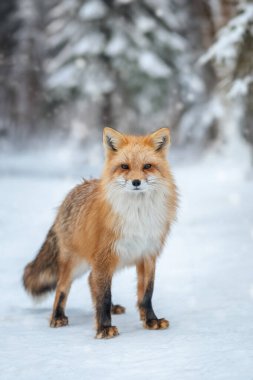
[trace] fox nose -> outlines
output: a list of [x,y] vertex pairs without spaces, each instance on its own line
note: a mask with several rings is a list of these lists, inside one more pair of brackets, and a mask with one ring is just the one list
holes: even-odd
[[132,185],[136,187],[140,186],[141,185],[141,181],[139,179],[135,179],[132,181]]

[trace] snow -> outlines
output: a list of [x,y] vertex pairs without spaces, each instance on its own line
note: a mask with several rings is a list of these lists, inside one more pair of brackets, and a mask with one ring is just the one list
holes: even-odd
[[72,7],[73,5],[71,1],[65,1],[63,2],[62,2],[53,7],[52,8],[51,12],[51,16],[53,19],[57,19],[64,15],[66,12],[70,12],[72,11]]
[[248,75],[243,78],[235,79],[229,92],[229,97],[232,99],[237,99],[239,95],[240,96],[245,96],[248,94],[249,88],[253,81],[253,75]]
[[21,154],[0,154],[0,225],[1,257],[0,274],[1,300],[1,320],[0,371],[2,380],[67,379],[145,379],[153,377],[157,379],[191,380],[239,380],[252,378],[253,348],[253,329],[252,324],[253,302],[253,223],[252,182],[246,180],[244,168],[238,156],[231,160],[212,156],[197,163],[180,164],[174,159],[173,169],[181,194],[180,210],[178,220],[166,245],[157,269],[154,298],[154,306],[159,317],[168,317],[172,326],[166,331],[147,331],[142,328],[135,308],[136,296],[135,268],[125,270],[116,275],[113,285],[113,300],[127,307],[126,315],[113,317],[113,322],[120,329],[120,337],[106,341],[95,340],[93,311],[86,278],[77,279],[72,288],[67,307],[70,326],[59,329],[49,329],[48,322],[53,300],[53,295],[39,305],[34,305],[22,288],[21,279],[23,268],[35,255],[55,215],[55,210],[68,190],[83,177],[98,176],[101,169],[101,155],[97,149],[92,157],[78,156],[77,152],[68,155],[65,149],[53,156],[53,151]]
[[83,82],[83,88],[85,93],[90,95],[93,99],[99,99],[102,93],[103,94],[107,94],[113,91],[115,84],[112,75],[106,71],[105,71],[103,66],[98,64],[92,63],[91,65],[87,66],[85,73],[85,79]]
[[78,82],[78,72],[75,65],[69,64],[61,68],[49,78],[47,83],[50,88],[65,87],[74,87]]
[[253,4],[242,4],[240,8],[240,12],[237,16],[230,20],[226,26],[225,26],[219,31],[217,40],[200,59],[200,63],[204,64],[213,58],[218,64],[224,64],[232,69],[234,66],[236,57],[238,53],[238,49],[245,33],[247,29],[252,22],[253,18]]
[[149,17],[148,17],[144,15],[140,15],[135,19],[135,23],[137,27],[142,33],[146,33],[151,32],[155,29],[156,25],[155,21]]
[[101,1],[95,0],[91,0],[93,1],[87,1],[82,7],[80,11],[80,17],[84,20],[94,20],[102,18],[106,16],[108,10],[107,9],[106,5]]
[[125,49],[127,49],[128,45],[128,43],[125,37],[122,33],[118,33],[118,31],[112,38],[109,42],[106,48],[106,54],[112,57],[119,55],[124,53]]
[[132,2],[136,0],[117,0],[117,3],[122,4],[127,4]]
[[98,32],[94,33],[91,33],[87,34],[75,45],[74,49],[74,53],[77,55],[87,54],[91,55],[95,55],[100,53],[103,51],[105,43],[105,39],[103,34]]
[[167,65],[156,55],[153,52],[149,51],[144,51],[140,54],[139,59],[139,64],[141,69],[150,76],[154,78],[166,78],[171,75],[171,71]]
[[[200,142],[205,140],[206,133],[212,124],[223,117],[225,118],[224,111],[218,98],[215,98],[211,101],[204,105],[198,104],[183,115],[181,121],[181,125],[180,130],[178,134],[178,143],[182,144],[190,140],[196,142],[196,141]],[[200,125],[203,127],[197,129],[195,125]],[[188,95],[186,99],[190,100]],[[223,123],[224,126],[228,124]]]
[[50,34],[55,34],[61,32],[62,32],[63,28],[65,27],[65,23],[64,20],[58,19],[54,20],[48,25],[47,33],[48,32]]
[[155,34],[158,41],[166,46],[166,45],[172,49],[182,52],[186,49],[186,42],[184,38],[173,32],[169,33],[169,38],[167,33],[163,30],[159,29],[160,30],[157,30]]

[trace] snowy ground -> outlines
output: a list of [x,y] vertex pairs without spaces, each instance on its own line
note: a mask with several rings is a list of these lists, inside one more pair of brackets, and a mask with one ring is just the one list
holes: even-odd
[[135,307],[135,269],[124,270],[116,276],[113,286],[113,299],[127,307],[127,314],[112,318],[120,331],[120,337],[107,341],[94,340],[93,312],[86,278],[81,278],[73,285],[67,308],[70,326],[59,329],[49,329],[48,324],[53,298],[49,297],[43,304],[34,305],[22,288],[21,279],[23,268],[34,256],[46,233],[55,213],[55,209],[66,193],[82,177],[97,174],[95,167],[86,162],[80,169],[81,176],[64,176],[62,171],[57,170],[56,159],[51,158],[44,171],[39,170],[47,161],[46,157],[38,165],[39,169],[31,159],[35,171],[22,170],[22,160],[17,167],[17,158],[6,160],[0,156],[0,258],[1,318],[0,372],[2,380],[13,379],[25,380],[44,379],[131,379],[214,380],[249,380],[253,378],[253,182],[246,179],[244,171],[222,160],[206,160],[200,164],[176,165],[173,170],[181,193],[181,212],[158,266],[154,298],[155,309],[159,317],[168,317],[171,323],[170,329],[163,331],[147,331],[142,328]]

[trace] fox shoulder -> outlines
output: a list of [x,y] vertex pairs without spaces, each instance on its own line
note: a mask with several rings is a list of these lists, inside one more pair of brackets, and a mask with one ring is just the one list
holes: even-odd
[[100,180],[96,179],[90,180],[85,180],[80,184],[74,187],[67,195],[61,205],[59,209],[57,220],[57,224],[64,221],[65,222],[74,218],[83,210],[88,208],[90,204],[92,204],[97,196],[99,192],[98,191]]

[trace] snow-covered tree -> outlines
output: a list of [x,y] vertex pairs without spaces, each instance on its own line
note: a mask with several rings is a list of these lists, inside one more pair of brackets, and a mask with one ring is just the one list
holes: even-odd
[[[3,6],[0,29],[7,33],[10,47],[3,53],[5,61],[8,55],[8,64],[0,67],[0,76],[5,77],[8,70],[9,80],[0,88],[0,97],[8,104],[0,103],[2,116],[9,107],[10,113],[9,124],[17,125],[20,136],[52,125],[59,129],[70,129],[78,139],[85,137],[92,129],[92,134],[107,124],[129,132],[141,132],[165,125],[172,127],[174,144],[204,146],[212,140],[220,138],[219,127],[220,108],[217,95],[217,78],[223,78],[222,69],[235,85],[241,83],[242,77],[249,84],[251,69],[240,65],[243,61],[250,62],[251,57],[242,58],[247,49],[238,47],[233,69],[228,69],[226,64],[214,72],[213,61],[216,44],[207,52],[205,65],[199,65],[199,59],[212,43],[217,30],[223,25],[231,41],[241,26],[226,22],[234,12],[226,0],[64,0],[11,0]],[[242,15],[238,15],[236,19],[245,19],[242,6]],[[246,2],[244,8],[250,9],[251,4]],[[217,43],[223,39],[221,30]],[[236,87],[230,86],[232,95]],[[250,127],[245,127],[243,131],[248,131]],[[247,38],[247,47],[251,43]],[[2,124],[5,117],[0,117]]]
[[0,26],[0,78],[1,82],[0,91],[0,119],[2,125],[0,129],[5,130],[7,134],[14,138],[19,142],[24,139],[32,132],[38,130],[42,123],[43,118],[44,98],[44,74],[43,70],[44,50],[44,39],[43,35],[45,11],[44,10],[44,3],[38,0],[11,0],[9,1],[2,1],[0,7],[0,15],[1,19]]
[[210,44],[214,35],[210,14],[210,7],[205,1],[197,0],[190,2],[183,0],[156,0],[131,1],[117,0],[105,1],[101,0],[73,1],[56,1],[49,12],[50,18],[47,29],[48,42],[50,47],[46,66],[47,76],[47,86],[52,104],[80,104],[75,113],[80,113],[89,126],[103,127],[106,123],[126,130],[151,129],[164,124],[171,126],[175,133],[177,143],[184,144],[196,140],[198,144],[215,135],[216,109],[213,105],[211,93],[216,81],[212,65],[201,67],[197,65],[198,58]]
[[44,4],[38,0],[19,0],[18,5],[18,17],[21,25],[17,35],[17,45],[14,58],[15,66],[14,76],[15,90],[17,99],[16,108],[17,120],[20,131],[19,136],[23,135],[25,136],[39,128],[42,120],[44,99],[44,75],[43,71],[44,49],[44,37],[43,33],[44,23]]
[[221,86],[229,99],[232,105],[241,109],[240,127],[243,134],[247,141],[253,146],[253,56],[253,5],[251,1],[244,1],[237,6],[236,15],[227,21],[227,23],[220,29],[215,42],[202,59],[204,63],[211,60],[215,62],[219,79],[220,77]]
[[205,66],[198,65],[198,61],[202,54],[211,45],[215,33],[212,15],[212,10],[210,4],[206,1],[200,0],[186,1],[182,0],[178,2],[175,1],[176,11],[179,15],[181,20],[180,24],[180,31],[187,41],[186,49],[180,58],[181,62],[179,76],[181,99],[182,108],[179,114],[177,127],[177,142],[181,145],[194,145],[201,148],[217,138],[217,121],[219,110],[215,97],[213,93],[216,85],[216,77],[212,63]]
[[20,26],[17,16],[17,0],[10,0],[7,2],[4,1],[0,2],[0,138],[10,134],[10,130],[12,126],[14,115],[13,103],[15,103],[15,97],[13,75],[13,57],[17,44],[16,34]]
[[51,11],[51,20],[48,26],[48,33],[51,50],[51,56],[47,63],[48,85],[53,100],[72,100],[76,97],[96,104],[100,109],[98,113],[101,117],[96,122],[102,127],[108,123],[112,125],[116,119],[118,125],[134,127],[139,118],[139,125],[145,120],[154,121],[157,116],[163,114],[161,121],[168,112],[173,103],[170,99],[172,93],[177,91],[180,60],[185,48],[185,39],[176,31],[178,22],[172,15],[172,3],[165,1],[131,1],[133,2],[92,0],[80,2],[76,1],[59,2]]

